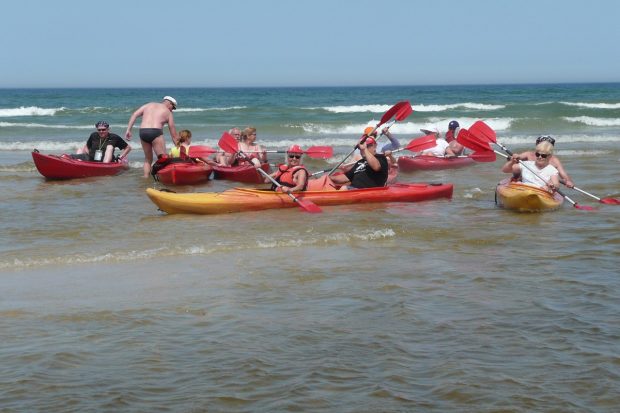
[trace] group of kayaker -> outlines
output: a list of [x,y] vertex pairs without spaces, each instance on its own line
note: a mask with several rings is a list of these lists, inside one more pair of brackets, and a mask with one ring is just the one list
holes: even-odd
[[[169,152],[172,157],[188,157],[191,141],[191,131],[183,130],[177,134],[172,112],[177,108],[177,101],[171,96],[164,96],[161,102],[149,102],[137,109],[130,117],[125,135],[126,140],[133,138],[131,130],[138,117],[142,118],[139,135],[144,154],[144,177],[150,176],[153,162],[153,153],[159,158],[165,155],[165,142],[162,129],[167,123],[175,147]],[[359,188],[380,187],[386,184],[390,167],[396,164],[391,152],[401,145],[386,127],[381,131],[390,141],[377,152],[377,131],[372,127],[367,127],[357,146],[361,157],[346,172],[329,176],[332,185]],[[553,153],[555,140],[549,136],[541,136],[536,141],[536,150],[512,155],[502,168],[503,172],[513,174],[513,179],[552,191],[558,188],[560,177],[569,188],[574,187],[574,183],[563,167],[559,159]],[[107,121],[100,121],[95,124],[96,130],[89,137],[85,145],[72,158],[97,161],[106,163],[125,158],[132,148],[125,140],[110,131]],[[212,165],[229,166],[252,163],[258,168],[267,161],[266,151],[256,143],[257,131],[255,127],[247,127],[243,131],[235,127],[228,131],[238,142],[239,151],[235,153],[218,152],[214,159],[202,158],[197,159]],[[299,145],[293,145],[286,151],[287,160],[271,176],[281,185],[280,190],[287,192],[299,192],[307,189],[310,176],[302,161],[304,151]],[[421,129],[424,133],[433,135],[438,139],[435,147],[425,150],[421,154],[448,158],[463,155],[465,147],[456,140],[460,127],[458,121],[452,119],[443,140],[437,129]],[[114,148],[121,149],[120,157],[114,158]],[[242,151],[245,156],[238,156]]]

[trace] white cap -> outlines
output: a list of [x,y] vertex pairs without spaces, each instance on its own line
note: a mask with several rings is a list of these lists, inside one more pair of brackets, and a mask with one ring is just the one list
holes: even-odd
[[432,126],[433,127],[424,128],[420,129],[423,133],[428,134],[439,134],[438,130],[436,127]]
[[164,95],[163,100],[167,100],[171,102],[175,109],[177,106],[177,102],[173,97],[169,96],[165,96]]

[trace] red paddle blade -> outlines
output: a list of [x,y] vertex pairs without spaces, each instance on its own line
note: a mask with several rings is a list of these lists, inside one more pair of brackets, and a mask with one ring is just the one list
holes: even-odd
[[469,155],[469,156],[477,162],[495,162],[496,158],[496,155],[494,151],[481,151],[479,152],[475,152]]
[[227,132],[224,132],[218,142],[219,147],[223,149],[225,152],[230,153],[236,153],[238,150],[238,141],[235,139],[236,138]]
[[312,158],[323,159],[327,159],[332,157],[333,155],[333,148],[329,146],[315,146],[307,149],[305,152],[308,156]]
[[407,106],[411,107],[410,103],[407,101],[401,101],[396,104],[385,113],[382,117],[380,121],[377,125],[377,128],[384,123],[388,121],[400,111],[407,107]]
[[435,135],[428,135],[412,140],[404,149],[414,152],[419,152],[436,146],[436,140]]
[[193,158],[196,158],[207,157],[217,152],[218,151],[208,146],[194,145],[196,146],[190,146],[188,155]]
[[413,111],[413,109],[411,105],[407,100],[404,105],[402,105],[401,109],[399,109],[395,115],[395,120],[397,121],[401,121],[407,118]]
[[590,206],[583,206],[576,203],[575,203],[573,204],[574,208],[581,210],[592,211],[596,209]]
[[599,202],[604,204],[615,205],[620,205],[620,200],[613,198],[601,198]]
[[496,143],[497,141],[496,133],[492,128],[482,121],[477,121],[472,125],[471,125],[469,129],[469,133],[474,136],[481,140],[485,140],[492,143]]
[[462,127],[456,139],[458,143],[475,152],[487,152],[491,150],[489,143],[484,137],[480,138],[469,130]]
[[292,196],[292,193],[291,195],[292,197],[299,206],[305,211],[311,213],[320,213],[323,211],[322,210],[319,206],[312,202],[308,200],[301,199],[297,197]]

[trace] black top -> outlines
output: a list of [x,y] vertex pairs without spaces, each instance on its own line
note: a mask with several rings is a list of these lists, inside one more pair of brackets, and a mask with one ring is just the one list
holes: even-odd
[[377,154],[375,155],[381,166],[380,171],[374,171],[368,164],[365,158],[358,160],[353,166],[345,175],[349,180],[354,188],[362,188],[383,187],[387,183],[389,166],[386,156],[382,154]]
[[113,133],[109,133],[107,137],[102,140],[98,132],[93,132],[89,137],[86,144],[89,150],[89,157],[92,161],[94,159],[95,153],[98,150],[105,152],[106,147],[110,145],[123,151],[128,145],[121,137]]

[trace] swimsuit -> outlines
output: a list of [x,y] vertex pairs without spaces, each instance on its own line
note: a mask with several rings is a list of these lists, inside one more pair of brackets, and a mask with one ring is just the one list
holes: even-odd
[[144,142],[151,143],[158,137],[163,135],[163,129],[159,128],[140,128],[139,132],[140,138],[140,139],[144,141]]

